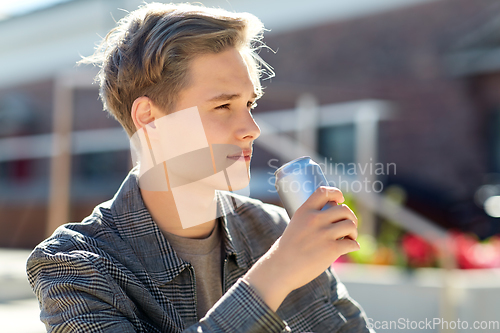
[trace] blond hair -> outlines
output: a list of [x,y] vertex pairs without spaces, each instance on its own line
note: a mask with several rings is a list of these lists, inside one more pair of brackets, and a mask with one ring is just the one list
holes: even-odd
[[266,71],[272,76],[272,69],[257,55],[257,50],[263,47],[262,38],[264,28],[262,22],[250,13],[232,13],[225,10],[187,4],[172,4],[150,3],[142,6],[119,21],[116,27],[110,31],[97,48],[93,55],[82,59],[79,63],[91,63],[100,67],[96,80],[100,86],[100,95],[104,108],[118,120],[131,137],[136,129],[131,117],[131,110],[133,103],[138,97],[146,96],[167,113],[173,111],[178,93],[188,85],[187,73],[189,63],[195,56],[210,53],[218,53],[230,47],[234,47],[238,49],[247,63],[252,81],[258,96],[263,95],[260,80],[262,72]]

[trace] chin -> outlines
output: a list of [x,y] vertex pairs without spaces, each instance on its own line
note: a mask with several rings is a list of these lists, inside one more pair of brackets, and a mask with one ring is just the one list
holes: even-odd
[[236,179],[232,180],[231,184],[231,189],[232,191],[236,191],[241,190],[249,186],[250,180],[250,175],[248,175],[248,177],[240,179]]

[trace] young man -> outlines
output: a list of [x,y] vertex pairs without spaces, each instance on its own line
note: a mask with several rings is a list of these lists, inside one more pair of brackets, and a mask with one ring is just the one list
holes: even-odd
[[299,209],[290,221],[282,208],[226,191],[244,188],[248,183],[252,144],[261,132],[250,112],[262,92],[259,79],[259,59],[253,48],[260,40],[263,26],[255,16],[189,5],[148,4],[129,14],[112,30],[91,60],[101,65],[100,80],[102,102],[127,131],[136,150],[134,157],[137,165],[130,173],[113,199],[98,206],[90,216],[80,223],[64,225],[32,252],[27,265],[29,280],[40,302],[41,318],[51,332],[368,332],[366,315],[351,298],[328,266],[341,255],[358,249],[356,216],[346,205],[335,205],[321,212],[327,202],[343,203],[342,193],[336,188],[320,187]]

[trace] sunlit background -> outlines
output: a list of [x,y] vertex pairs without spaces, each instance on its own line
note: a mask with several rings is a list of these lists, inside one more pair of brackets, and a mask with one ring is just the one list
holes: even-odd
[[[301,155],[310,155],[321,165],[331,185],[340,186],[360,220],[360,251],[340,258],[333,266],[342,280],[373,321],[396,321],[401,318],[416,322],[437,319],[481,323],[484,332],[499,332],[500,326],[484,327],[482,323],[499,322],[500,296],[500,2],[496,0],[311,0],[307,1],[281,0],[214,0],[201,3],[236,11],[248,11],[258,16],[269,30],[264,39],[269,48],[259,53],[272,67],[276,75],[263,81],[265,94],[254,113],[263,133],[255,144],[250,196],[280,205],[273,186],[273,172],[282,164]],[[91,55],[96,44],[126,12],[137,8],[141,0],[29,0],[0,1],[0,259],[0,332],[44,332],[44,328],[38,318],[38,305],[25,279],[24,264],[30,250],[63,223],[81,221],[99,203],[111,198],[132,166],[128,138],[117,122],[104,111],[98,97],[98,88],[93,82],[96,68],[74,65],[82,56]],[[438,328],[419,330],[425,332],[469,332],[471,328]],[[400,332],[404,329],[377,329],[381,332]]]

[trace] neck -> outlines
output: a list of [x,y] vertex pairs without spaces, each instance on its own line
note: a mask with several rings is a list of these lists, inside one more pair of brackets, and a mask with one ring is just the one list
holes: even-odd
[[168,191],[151,191],[140,189],[143,200],[146,207],[156,223],[162,231],[188,238],[207,238],[215,227],[216,217],[217,202],[214,189],[204,188],[199,186],[195,189],[182,187]]

